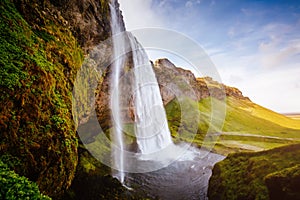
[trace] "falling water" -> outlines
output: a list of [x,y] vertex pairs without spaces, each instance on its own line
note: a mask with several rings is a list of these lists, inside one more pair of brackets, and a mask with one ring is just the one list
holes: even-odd
[[119,81],[121,68],[123,67],[125,61],[124,57],[118,55],[122,55],[125,51],[125,42],[124,37],[120,36],[121,31],[122,33],[121,27],[119,23],[119,18],[117,14],[116,7],[117,2],[113,0],[110,4],[111,16],[111,23],[112,35],[114,36],[112,41],[113,45],[113,52],[114,62],[112,65],[112,82],[110,91],[118,95],[111,95],[111,106],[113,118],[114,128],[112,129],[112,133],[113,145],[116,145],[116,147],[112,153],[112,158],[113,165],[119,170],[112,173],[122,184],[124,181],[124,143],[122,135],[122,123],[120,113],[121,109],[120,108],[120,98],[119,91],[120,93]]
[[142,154],[150,154],[161,150],[172,144],[172,141],[166,117],[165,111],[163,105],[162,99],[157,81],[152,67],[148,57],[146,53],[140,44],[136,40],[132,34],[128,34],[133,56],[135,83],[134,92],[135,90],[135,134],[137,139],[137,143],[140,150]]
[[120,182],[124,183],[124,164],[126,163],[125,148],[125,144],[122,129],[123,127],[121,114],[122,112],[120,98],[121,91],[120,82],[120,73],[123,69],[126,59],[125,60],[126,47],[129,47],[132,52],[132,54],[134,82],[132,86],[134,102],[134,131],[139,151],[138,155],[142,158],[147,158],[148,155],[158,152],[172,144],[171,134],[169,130],[165,112],[158,84],[153,70],[147,54],[131,33],[122,34],[120,19],[117,12],[116,5],[117,1],[113,0],[110,5],[111,13],[111,25],[113,37],[113,48],[114,62],[112,68],[113,75],[111,85],[111,90],[115,95],[111,95],[111,105],[114,127],[112,132],[113,140],[113,144],[116,148],[112,154],[113,166],[118,169],[118,172],[114,172],[113,176],[119,179]]

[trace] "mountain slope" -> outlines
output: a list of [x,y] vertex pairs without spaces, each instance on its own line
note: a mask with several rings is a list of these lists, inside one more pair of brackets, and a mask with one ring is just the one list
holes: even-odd
[[[225,155],[232,152],[247,151],[255,151],[264,150],[288,144],[300,142],[300,121],[289,118],[258,105],[254,103],[248,98],[243,96],[241,91],[236,88],[230,87],[215,81],[208,77],[202,78],[195,78],[192,72],[177,67],[166,59],[159,59],[154,63],[154,67],[158,81],[161,87],[161,93],[164,101],[169,122],[169,126],[175,141],[185,140],[198,146],[210,146],[216,143],[213,149],[217,152]],[[196,113],[194,109],[199,110],[198,129],[192,128],[195,124]],[[208,135],[214,139],[208,144],[203,140]],[[183,92],[176,92],[179,90],[176,84],[184,88]],[[178,94],[186,98],[184,101],[178,99]],[[190,111],[183,110],[189,107]]]

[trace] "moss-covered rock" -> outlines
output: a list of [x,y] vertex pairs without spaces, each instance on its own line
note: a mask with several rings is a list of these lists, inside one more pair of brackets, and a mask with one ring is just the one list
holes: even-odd
[[77,141],[75,129],[70,110],[71,106],[71,93],[73,81],[77,70],[81,65],[83,58],[82,51],[70,30],[60,25],[61,20],[56,18],[50,10],[45,10],[37,3],[27,4],[32,17],[40,22],[35,24],[27,22],[17,9],[13,2],[6,0],[0,3],[1,16],[0,20],[1,32],[0,42],[1,72],[0,83],[1,87],[0,122],[0,148],[1,154],[8,153],[20,159],[22,165],[14,167],[16,172],[27,177],[31,180],[37,182],[41,190],[46,194],[52,196],[57,196],[70,185],[74,175],[77,163]]
[[243,153],[231,154],[224,160],[216,164],[213,170],[213,174],[209,182],[208,197],[213,200],[226,199],[248,200],[261,199],[299,199],[300,192],[299,191],[299,175],[300,153],[300,144],[293,145],[277,148],[271,150],[253,153]]
[[1,184],[0,191],[0,199],[12,200],[19,199],[43,200],[50,200],[50,198],[40,193],[38,186],[34,183],[28,180],[26,177],[20,176],[10,169],[9,166],[2,161],[3,157],[3,155],[0,159],[0,186]]
[[[26,176],[32,181],[36,182],[43,193],[53,197],[58,197],[70,186],[75,174],[78,158],[76,128],[72,116],[72,105],[71,96],[76,75],[86,55],[97,45],[110,36],[110,18],[109,1],[101,0],[45,0],[41,1],[37,0],[30,1],[26,0],[2,0],[0,4],[0,88],[0,154],[4,154],[17,158],[19,164],[10,166],[19,174]],[[99,177],[97,173],[91,173],[88,177]],[[103,187],[99,183],[96,187]],[[85,114],[90,112],[84,110]]]
[[283,170],[275,172],[270,174],[265,177],[265,181],[268,188],[269,194],[270,199],[287,200],[299,200],[300,198],[300,194],[299,190],[300,186],[300,166],[299,164],[292,167],[283,169]]

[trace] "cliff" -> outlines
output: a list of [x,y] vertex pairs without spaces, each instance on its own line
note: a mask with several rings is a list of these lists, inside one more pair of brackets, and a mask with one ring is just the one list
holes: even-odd
[[69,187],[74,177],[78,159],[76,130],[71,111],[71,94],[75,77],[85,57],[97,44],[110,36],[110,14],[108,1],[102,0],[45,0],[41,1],[35,0],[29,2],[25,0],[2,0],[0,4],[0,33],[0,61],[1,65],[0,82],[1,91],[0,96],[1,101],[0,108],[0,150],[1,160],[5,155],[6,162],[15,163],[10,167],[17,173],[25,176],[37,183],[42,192],[52,197],[58,197]]
[[181,95],[187,96],[197,101],[209,97],[213,97],[217,99],[224,99],[225,96],[230,97],[234,97],[240,100],[251,100],[247,97],[244,97],[241,91],[236,88],[227,86],[214,80],[210,77],[196,78],[192,72],[181,68],[177,67],[167,59],[165,58],[163,59],[159,59],[153,64],[160,87],[163,100],[165,105],[171,101],[175,98],[176,94]]

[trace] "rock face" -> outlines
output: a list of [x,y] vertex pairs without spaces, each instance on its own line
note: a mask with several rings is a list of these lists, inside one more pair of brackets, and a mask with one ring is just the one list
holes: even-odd
[[1,101],[0,108],[0,155],[5,155],[17,160],[19,164],[13,167],[16,172],[27,177],[31,180],[37,182],[41,191],[52,197],[58,197],[69,187],[74,177],[78,158],[77,147],[77,138],[71,112],[72,108],[71,94],[76,73],[82,64],[85,55],[99,43],[110,35],[110,18],[108,1],[102,0],[35,0],[31,1],[23,0],[2,0],[0,4],[0,35],[0,61],[1,65],[0,82],[0,97]]
[[165,105],[169,103],[171,101],[178,95],[184,95],[189,97],[193,99],[194,100],[199,100],[201,97],[201,93],[197,89],[198,85],[197,81],[195,77],[192,73],[191,71],[185,70],[177,67],[167,59],[160,59],[156,61],[155,61],[153,65],[159,85],[160,85],[160,89],[163,101]]
[[[88,52],[102,41],[107,39],[111,35],[110,26],[110,18],[109,1],[103,0],[95,1],[97,0],[44,0],[42,1],[34,0],[29,3],[25,0],[14,0],[15,4],[23,15],[27,22],[31,24],[35,27],[40,24],[45,22],[42,16],[46,17],[51,16],[62,26],[70,30],[77,41],[86,54]],[[118,10],[119,14],[121,12]]]
[[236,88],[230,87],[215,81],[209,77],[200,78],[196,78],[191,71],[182,69],[177,67],[167,59],[165,58],[163,59],[158,59],[153,65],[160,87],[163,100],[165,105],[175,98],[176,94],[179,94],[187,96],[195,100],[199,101],[204,98],[212,96],[218,99],[222,99],[226,96],[234,97],[240,99],[249,100],[249,98],[243,96],[241,91]]

